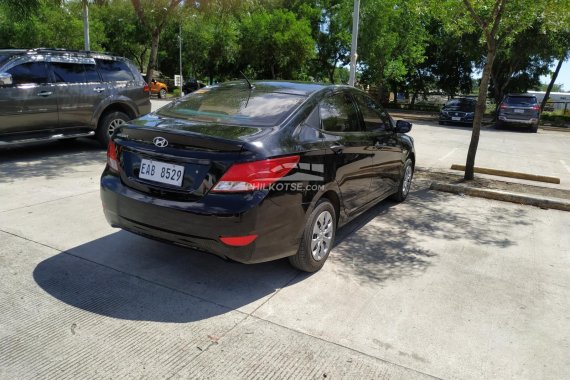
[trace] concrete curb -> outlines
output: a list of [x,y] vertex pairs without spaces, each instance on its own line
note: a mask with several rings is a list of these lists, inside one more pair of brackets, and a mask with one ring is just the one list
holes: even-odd
[[[542,182],[556,184],[560,184],[560,179],[555,177],[537,175],[525,173],[493,169],[490,168],[474,167],[474,172],[477,173],[498,176],[504,177],[521,179],[539,182]],[[465,165],[452,164],[451,170],[465,171]]]
[[432,182],[430,189],[433,190],[457,194],[463,194],[476,197],[514,203],[539,207],[546,209],[555,209],[565,211],[570,211],[570,201],[544,198],[539,196],[521,194],[498,190],[484,189],[466,186],[448,184],[439,182]]

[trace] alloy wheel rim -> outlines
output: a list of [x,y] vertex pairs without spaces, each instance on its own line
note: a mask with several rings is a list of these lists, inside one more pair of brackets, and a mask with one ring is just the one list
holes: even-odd
[[109,136],[111,136],[117,128],[126,123],[124,120],[120,119],[115,119],[110,122],[108,126],[108,132]]
[[412,170],[411,166],[407,166],[405,171],[404,178],[402,186],[402,194],[407,195],[409,191],[411,186],[412,176]]
[[311,243],[311,253],[313,258],[317,261],[322,260],[328,253],[330,251],[333,237],[333,219],[331,213],[325,210],[319,214],[319,215],[316,219],[313,227]]

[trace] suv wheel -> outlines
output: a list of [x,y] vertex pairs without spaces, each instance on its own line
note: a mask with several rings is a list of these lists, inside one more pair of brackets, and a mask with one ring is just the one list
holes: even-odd
[[332,204],[327,199],[322,199],[317,204],[315,208],[310,215],[306,223],[298,251],[295,256],[290,256],[289,259],[292,266],[302,271],[309,272],[314,272],[322,268],[331,250],[334,243],[336,230],[336,213]]
[[161,89],[159,92],[158,97],[162,99],[167,97],[166,96],[167,93],[165,89]]
[[112,112],[104,115],[99,124],[96,134],[99,141],[102,146],[105,147],[107,146],[111,136],[118,127],[128,122],[130,119],[128,115],[122,112]]
[[531,127],[530,132],[533,133],[537,133],[538,131],[538,124],[535,124],[531,125]]

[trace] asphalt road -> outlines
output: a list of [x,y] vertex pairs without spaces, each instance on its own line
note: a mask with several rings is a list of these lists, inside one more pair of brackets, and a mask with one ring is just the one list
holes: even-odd
[[[91,140],[0,151],[0,373],[0,378],[22,379],[40,377],[75,378],[289,378],[406,379],[427,377],[476,379],[483,378],[570,378],[570,234],[570,213],[427,191],[428,182],[416,181],[407,203],[399,204],[383,202],[338,232],[338,242],[322,271],[309,275],[293,270],[285,260],[250,266],[226,262],[211,255],[163,244],[110,228],[103,218],[98,191],[98,179],[105,162],[105,153]],[[418,147],[418,164],[425,167],[442,167],[460,158],[469,130],[416,123],[413,133]],[[494,152],[494,141],[509,141],[492,162],[507,162],[508,152],[519,152],[519,162],[524,160],[523,148],[537,145],[525,139],[550,139],[552,152],[567,146],[570,135],[545,133],[534,135],[503,131],[483,133],[481,152]],[[528,161],[543,162],[528,155]],[[550,168],[557,166],[553,156]]]

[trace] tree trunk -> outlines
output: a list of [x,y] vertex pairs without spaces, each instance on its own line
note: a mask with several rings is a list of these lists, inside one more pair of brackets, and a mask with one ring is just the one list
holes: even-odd
[[157,30],[153,30],[151,37],[151,49],[149,63],[147,68],[146,79],[147,83],[151,83],[154,74],[153,72],[156,67],[157,63],[157,57],[159,41],[160,37],[160,32]]
[[475,115],[473,124],[472,135],[467,156],[464,180],[472,180],[474,177],[474,172],[475,158],[478,146],[481,125],[486,107],[486,101],[492,66],[496,55],[496,45],[494,41],[488,42],[488,51],[480,85],[479,90]]
[[331,84],[335,84],[334,76],[336,67],[336,62],[329,71],[329,79]]
[[565,56],[561,56],[563,57],[560,57],[559,61],[553,74],[552,75],[551,80],[548,86],[545,94],[541,104],[540,112],[542,113],[549,97],[551,91],[554,85],[560,70],[563,62],[565,58]]

